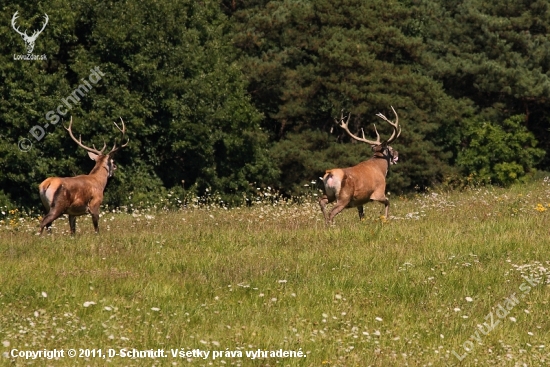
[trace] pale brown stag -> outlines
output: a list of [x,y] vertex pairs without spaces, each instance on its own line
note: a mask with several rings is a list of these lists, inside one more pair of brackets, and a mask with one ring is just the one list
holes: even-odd
[[[105,142],[102,150],[97,150],[93,144],[91,149],[82,143],[80,135],[78,141],[72,133],[72,116],[69,127],[65,128],[69,133],[70,137],[81,147],[87,151],[90,158],[96,162],[94,167],[88,175],[81,175],[73,177],[50,177],[43,181],[39,187],[40,198],[47,212],[40,225],[40,235],[46,227],[50,227],[52,222],[63,214],[68,214],[71,234],[75,234],[76,226],[76,217],[89,213],[92,217],[95,232],[98,233],[99,212],[108,178],[112,177],[114,172],[117,168],[112,157],[115,152],[129,144],[129,139],[122,145],[117,147],[116,142],[108,153],[103,153],[106,147]],[[124,122],[121,117],[122,127],[114,123],[124,139],[126,130]]]
[[[357,207],[360,220],[364,218],[363,205],[370,201],[379,201],[385,205],[385,217],[388,218],[389,201],[385,194],[386,178],[390,165],[398,163],[398,152],[388,145],[400,136],[401,132],[396,111],[391,106],[396,118],[394,123],[380,113],[376,115],[393,126],[393,131],[389,139],[380,143],[380,135],[374,126],[377,137],[375,141],[366,139],[364,133],[359,137],[351,133],[348,127],[351,112],[346,121],[342,112],[339,122],[335,120],[353,139],[371,145],[374,153],[373,157],[352,167],[346,168],[338,168],[327,170],[322,179],[324,195],[318,200],[327,224],[332,223],[335,216],[345,208]],[[327,215],[326,204],[336,201],[331,211]]]

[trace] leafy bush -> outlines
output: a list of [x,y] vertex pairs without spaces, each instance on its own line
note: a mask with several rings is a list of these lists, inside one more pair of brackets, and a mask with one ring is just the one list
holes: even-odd
[[465,174],[475,174],[480,181],[488,183],[493,183],[507,186],[515,182],[524,181],[525,176],[535,171],[534,167],[542,159],[545,154],[544,150],[537,148],[537,141],[532,133],[522,124],[525,120],[525,115],[515,115],[503,121],[501,125],[485,121],[478,117],[474,117],[463,121],[462,132],[463,136],[462,141],[464,147],[458,154],[457,163]]

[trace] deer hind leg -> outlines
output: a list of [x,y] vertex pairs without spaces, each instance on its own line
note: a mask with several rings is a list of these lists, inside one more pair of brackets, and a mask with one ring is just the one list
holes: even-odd
[[334,217],[338,214],[344,209],[348,206],[350,200],[349,199],[347,200],[338,200],[332,209],[330,213],[329,219],[327,223],[328,224],[333,222]]
[[[341,191],[343,178],[342,180],[343,173],[338,170],[328,170],[323,178],[324,190],[324,195],[320,198],[319,203],[323,212],[325,219],[326,225],[332,223],[334,216],[340,212],[346,207],[350,200],[344,200],[345,202],[342,207],[342,200],[338,199]],[[336,203],[331,210],[329,215],[327,215],[326,208],[326,204],[336,201]]]
[[44,228],[47,227],[49,231],[52,222],[63,214],[64,213],[60,210],[56,210],[56,208],[55,207],[51,207],[49,212],[48,213],[42,220],[40,226],[40,235],[42,235]]
[[45,209],[45,213],[43,218],[40,224],[40,234],[41,236],[45,227],[49,232],[52,222],[63,214],[63,210],[60,208],[64,205],[55,205],[61,194],[62,190],[62,185],[56,185],[51,178],[46,180],[39,186],[39,192],[41,200]]
[[70,232],[72,236],[73,234],[74,236],[76,229],[76,216],[72,215],[69,215]]

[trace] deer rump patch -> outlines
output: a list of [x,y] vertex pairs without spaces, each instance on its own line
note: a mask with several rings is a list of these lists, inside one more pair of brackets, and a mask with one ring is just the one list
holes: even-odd
[[344,179],[344,172],[340,169],[335,169],[331,170],[327,170],[323,178],[325,193],[330,201],[335,200],[339,194],[342,186],[342,182]]

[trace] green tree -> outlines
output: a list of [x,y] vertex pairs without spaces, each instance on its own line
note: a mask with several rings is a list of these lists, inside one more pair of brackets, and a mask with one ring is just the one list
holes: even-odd
[[[491,124],[500,124],[510,117],[521,114],[527,116],[521,123],[532,131],[544,150],[550,149],[548,134],[550,126],[550,37],[550,4],[544,0],[528,0],[524,1],[496,0],[441,1],[424,0],[416,2],[414,9],[415,21],[412,30],[422,37],[427,45],[425,56],[427,63],[426,74],[443,83],[446,92],[455,98],[467,98],[477,106],[477,114],[483,114]],[[550,157],[546,156],[541,162],[541,168],[550,168]]]
[[[342,131],[334,125],[334,117],[339,116],[342,109],[352,113],[353,125],[357,132],[362,127],[372,133],[372,122],[381,122],[374,115],[379,112],[391,113],[390,106],[394,106],[399,114],[404,133],[394,145],[401,152],[402,162],[391,177],[392,190],[400,191],[417,185],[426,186],[437,182],[453,170],[447,163],[452,159],[451,146],[458,141],[456,127],[462,116],[471,110],[467,101],[457,101],[446,96],[441,85],[422,73],[424,45],[422,37],[409,32],[412,15],[410,7],[398,1],[321,1],[267,1],[239,2],[236,10],[230,14],[234,27],[234,43],[242,52],[241,64],[249,80],[249,90],[255,105],[267,116],[263,124],[276,142],[272,151],[281,172],[281,186],[300,185],[321,174],[320,167],[309,163],[311,155],[325,164],[323,170],[344,164],[359,163],[356,159],[360,155],[362,160],[370,157],[359,144],[352,144]],[[343,143],[340,156],[331,158],[332,144],[319,144],[316,130],[333,133],[332,143]],[[303,168],[290,178],[287,174],[289,162]],[[310,155],[290,153],[305,147],[319,149]],[[390,134],[389,126],[378,123],[382,135]],[[296,144],[295,150],[289,147]]]
[[536,148],[537,142],[532,134],[523,124],[525,115],[516,115],[507,119],[501,124],[497,124],[486,121],[481,117],[476,117],[464,120],[462,129],[463,137],[463,147],[458,155],[457,162],[465,174],[474,174],[479,181],[507,185],[522,181],[528,174],[533,172],[535,166],[545,154],[544,150]]
[[[53,110],[88,77],[92,69],[98,67],[105,76],[64,116],[65,122],[71,114],[74,120],[74,129],[89,144],[101,145],[103,141],[112,142],[117,133],[111,123],[122,117],[126,123],[131,144],[117,155],[119,170],[108,187],[106,199],[109,203],[119,205],[132,200],[140,200],[163,193],[164,188],[187,186],[201,191],[207,188],[229,194],[249,189],[249,182],[270,180],[275,173],[266,150],[267,134],[260,129],[261,114],[255,109],[247,95],[245,79],[236,62],[236,53],[228,38],[228,23],[217,2],[172,1],[164,0],[144,2],[121,1],[117,2],[82,0],[69,3],[58,0],[47,4],[31,3],[21,6],[14,2],[7,2],[0,18],[7,25],[15,10],[34,18],[35,23],[46,12],[51,20],[35,48],[48,56],[47,61],[35,62],[11,60],[0,65],[0,121],[5,127],[0,145],[0,186],[12,200],[29,205],[38,205],[36,187],[40,181],[50,175],[72,175],[89,171],[92,165],[85,153],[74,144],[60,126],[50,123],[44,138],[35,143],[30,152],[21,152],[16,145],[21,138],[31,138],[28,132],[33,125],[45,126],[47,112]],[[9,40],[1,45],[2,54],[22,53],[22,43],[15,32],[4,27],[0,31],[3,38]],[[31,27],[32,18],[24,27]]]

